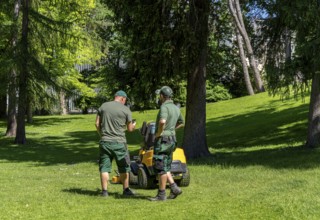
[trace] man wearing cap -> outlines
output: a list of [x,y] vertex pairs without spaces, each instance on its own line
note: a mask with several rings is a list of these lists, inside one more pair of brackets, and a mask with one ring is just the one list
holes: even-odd
[[116,93],[113,101],[103,103],[98,110],[95,126],[101,138],[99,145],[100,156],[99,161],[99,167],[102,191],[102,196],[107,197],[108,193],[107,189],[108,185],[109,175],[112,169],[112,160],[115,159],[123,186],[123,195],[131,196],[134,195],[129,186],[130,158],[126,143],[125,129],[131,132],[135,129],[135,122],[132,121],[132,114],[129,108],[125,105],[127,98],[127,94],[121,90]]
[[171,88],[167,86],[163,86],[163,87],[155,93],[160,95],[159,100],[161,104],[160,109],[157,116],[156,123],[156,137],[154,147],[154,167],[159,176],[159,188],[156,197],[150,198],[151,201],[163,201],[167,199],[165,190],[167,181],[169,182],[170,186],[170,192],[169,199],[174,199],[183,192],[181,190],[174,181],[170,171],[171,170],[172,156],[174,151],[176,147],[176,142],[175,129],[182,127],[184,122],[179,108],[174,104],[172,100],[173,92]]

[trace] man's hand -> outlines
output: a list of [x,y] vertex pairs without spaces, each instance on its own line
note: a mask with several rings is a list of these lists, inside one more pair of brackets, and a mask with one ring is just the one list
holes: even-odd
[[130,133],[131,132],[135,130],[136,122],[137,121],[133,120],[127,124],[127,129]]

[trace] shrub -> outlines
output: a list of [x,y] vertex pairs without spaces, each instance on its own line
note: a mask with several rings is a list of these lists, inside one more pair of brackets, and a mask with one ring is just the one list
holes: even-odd
[[207,81],[206,90],[206,102],[217,102],[223,100],[227,100],[232,98],[232,96],[224,86],[220,84],[213,85],[212,83],[208,82]]

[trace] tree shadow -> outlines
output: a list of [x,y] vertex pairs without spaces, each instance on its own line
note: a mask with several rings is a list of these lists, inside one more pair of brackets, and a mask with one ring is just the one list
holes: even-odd
[[[96,162],[98,155],[98,144],[94,141],[89,141],[83,142],[79,141],[85,139],[81,138],[77,141],[73,138],[66,136],[54,136],[48,137],[48,136],[40,139],[38,138],[27,138],[27,145],[16,145],[12,144],[12,140],[0,148],[0,160],[6,160],[16,162],[30,161],[37,162],[41,163],[41,165],[51,165],[64,163],[65,164],[71,164],[91,161]],[[93,136],[96,135],[92,132],[79,132],[80,136]]]
[[274,169],[299,169],[304,170],[311,169],[319,167],[320,163],[319,159],[320,155],[320,149],[307,149],[302,146],[296,147],[288,146],[288,147],[268,149],[269,148],[251,151],[241,150],[242,151],[224,152],[217,152],[210,157],[188,161],[188,165],[189,164],[196,166],[200,165],[201,166],[206,165],[211,166],[215,165],[219,165],[224,168],[233,167],[263,166],[268,167]]
[[272,108],[267,110],[257,111],[247,114],[229,116],[225,116],[207,121],[207,139],[210,148],[218,149],[221,148],[227,148],[231,149],[236,148],[251,147],[265,145],[270,145],[289,144],[295,142],[301,142],[305,140],[302,134],[306,134],[308,113],[308,108],[306,104],[300,106],[280,111]]
[[[73,164],[87,162],[97,163],[99,156],[99,138],[96,131],[75,131],[73,132],[66,132],[64,136],[46,136],[42,138],[36,138],[28,137],[26,145],[15,145],[12,138],[4,138],[1,140],[0,155],[0,160],[5,160],[13,162],[25,162],[31,161],[40,163],[42,165],[69,164]],[[129,148],[131,157],[138,155],[139,149],[135,148]]]
[[60,125],[63,123],[69,123],[75,120],[83,119],[84,117],[85,116],[81,117],[81,115],[73,116],[67,115],[69,116],[63,117],[65,116],[48,116],[42,117],[44,116],[37,117],[36,116],[31,124],[33,126],[47,126]]
[[237,115],[231,115],[215,118],[207,122],[207,138],[210,148],[215,152],[212,157],[202,158],[198,160],[190,160],[189,163],[196,165],[220,165],[224,167],[242,167],[259,165],[276,169],[311,169],[320,166],[320,151],[317,149],[306,149],[303,145],[306,138],[308,111],[308,105],[305,104],[292,108],[280,110],[277,108],[271,108],[266,110],[256,111],[247,114]]
[[[237,166],[241,167],[255,165],[260,165],[277,169],[287,168],[306,169],[318,166],[319,151],[315,150],[307,150],[302,147],[290,147],[304,142],[304,135],[307,129],[307,119],[308,107],[306,103],[293,108],[284,108],[282,109],[269,107],[269,109],[261,110],[257,108],[249,113],[238,115],[227,115],[220,117],[207,120],[207,138],[208,146],[215,152],[213,157],[190,161],[187,162],[194,165],[208,165]],[[0,160],[4,161],[22,162],[27,161],[39,162],[39,166],[61,164],[72,164],[84,162],[88,162],[97,163],[99,154],[98,145],[99,138],[95,130],[91,131],[74,131],[66,132],[64,136],[46,136],[42,138],[36,138],[28,137],[28,141],[27,145],[13,145],[12,139],[1,137]],[[39,126],[48,125],[52,126],[58,124],[71,122],[75,119],[82,119],[81,115],[68,118],[53,116],[55,117],[43,117],[35,118],[34,125]],[[139,149],[138,149],[142,142],[142,137],[137,129],[136,131],[127,134],[128,141],[131,145],[138,146],[133,149],[129,148],[131,156],[138,155]],[[178,138],[181,142],[183,128],[178,131]],[[1,120],[0,124],[4,126],[5,122]]]

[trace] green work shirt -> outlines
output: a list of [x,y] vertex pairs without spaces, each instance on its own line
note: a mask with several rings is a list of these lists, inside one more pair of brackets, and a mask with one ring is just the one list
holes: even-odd
[[175,129],[177,123],[182,124],[184,123],[184,121],[181,114],[180,109],[174,104],[172,100],[166,100],[160,107],[160,109],[157,116],[156,125],[156,132],[157,132],[159,125],[160,118],[161,119],[165,119],[166,121],[162,135],[163,136],[173,136],[176,134]]
[[132,114],[129,108],[121,103],[116,101],[109,101],[111,102],[107,102],[103,103],[99,109],[97,114],[100,116],[101,120],[101,133],[102,135],[101,140],[104,141],[117,142],[122,143],[126,143],[125,131],[127,126],[128,122],[132,121]]

